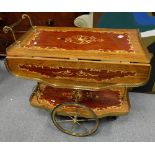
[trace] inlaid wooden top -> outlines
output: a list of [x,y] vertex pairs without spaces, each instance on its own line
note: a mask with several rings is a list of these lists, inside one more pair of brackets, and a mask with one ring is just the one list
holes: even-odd
[[31,44],[26,45],[26,47],[31,48],[39,47],[45,49],[43,48],[53,49],[72,50],[78,50],[89,51],[89,50],[93,51],[109,52],[118,52],[127,53],[134,52],[134,50],[132,44],[130,43],[130,39],[128,33],[124,33],[106,32],[107,31],[103,32],[83,31],[58,31],[60,30],[55,31],[51,31],[43,30],[29,43]]
[[140,38],[137,30],[107,29],[101,29],[103,28],[98,29],[94,28],[90,29],[86,28],[75,28],[45,27],[38,27],[36,32],[30,30],[20,39],[21,43],[21,46],[17,46],[14,44],[8,48],[7,53],[8,56],[37,57],[65,58],[78,59],[98,60],[113,61],[134,62],[149,63],[150,60],[148,52],[144,50],[141,44]]

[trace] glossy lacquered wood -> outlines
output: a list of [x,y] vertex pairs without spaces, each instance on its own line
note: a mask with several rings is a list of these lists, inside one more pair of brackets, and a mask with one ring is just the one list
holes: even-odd
[[[150,57],[147,51],[142,47],[138,32],[137,30],[99,29],[78,28],[58,27],[53,28],[36,26],[35,29],[31,29],[17,41],[21,42],[18,44],[15,43],[7,49],[6,65],[9,71],[13,73],[14,75],[30,79],[35,79],[41,82],[37,87],[30,99],[31,105],[51,110],[56,106],[64,102],[75,102],[74,90],[80,90],[81,94],[79,94],[78,102],[85,105],[94,110],[98,117],[123,115],[128,113],[130,108],[128,98],[127,87],[134,87],[142,85],[148,80],[150,69]],[[59,113],[63,115],[66,110],[69,110],[69,113],[72,113],[72,109],[64,109],[64,111]],[[86,117],[85,112],[81,116]]]
[[95,28],[91,29],[85,28],[87,29],[77,28],[64,28],[56,27],[52,28],[46,27],[36,27],[36,31],[30,30],[19,40],[21,42],[21,46],[12,46],[8,48],[7,55],[10,56],[45,57],[67,58],[80,59],[110,61],[115,61],[122,62],[120,61],[139,63],[150,63],[150,57],[147,51],[143,49],[139,36],[138,30],[104,29],[97,29]]
[[[81,90],[80,93],[79,103],[84,105],[92,109],[96,114],[98,118],[101,118],[107,116],[111,116],[124,115],[128,113],[130,109],[129,101],[128,100],[127,89],[123,87],[117,87],[119,88],[113,87],[115,88],[108,88],[102,91],[89,91]],[[31,105],[35,106],[36,107],[43,108],[50,111],[54,109],[57,106],[63,103],[71,103],[75,102],[75,91],[77,91],[73,89],[69,89],[63,88],[65,89],[58,88],[54,88],[48,85],[41,83],[39,83],[36,89],[33,93],[30,99]],[[74,109],[69,108],[65,108],[59,113],[63,114],[64,113],[68,113],[72,114],[74,113]],[[89,117],[86,112],[81,110],[79,113],[81,117]]]
[[53,28],[45,27],[35,27],[35,30],[31,29],[19,40],[20,44],[14,44],[7,49],[7,64],[8,68],[13,74],[27,78],[37,79],[37,80],[48,83],[48,84],[59,87],[63,87],[87,89],[103,89],[105,85],[109,85],[130,86],[130,87],[137,86],[144,84],[147,80],[150,72],[149,55],[142,47],[140,41],[137,30],[94,29],[72,28],[63,27],[63,28],[57,27]]
[[26,78],[32,79],[36,79],[40,81],[45,82],[52,86],[73,88],[90,89],[104,89],[105,85],[113,85],[133,87],[141,85],[145,83],[148,79],[150,70],[150,64],[121,63],[115,62],[89,61],[79,60],[79,61],[59,59],[45,58],[35,58],[11,57],[7,57],[6,63],[8,68],[13,74]]

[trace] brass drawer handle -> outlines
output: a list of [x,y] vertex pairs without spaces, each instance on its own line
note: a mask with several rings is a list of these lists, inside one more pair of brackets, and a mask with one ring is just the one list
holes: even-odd
[[13,36],[13,38],[16,44],[19,45],[21,44],[19,43],[21,42],[17,41],[15,34],[13,30],[13,28],[21,23],[22,21],[23,20],[27,18],[28,18],[31,28],[35,31],[36,31],[36,27],[34,26],[33,25],[30,17],[26,14],[22,14],[21,19],[20,19],[16,22],[9,26],[5,26],[3,27],[3,31],[4,33],[8,33],[10,30]]

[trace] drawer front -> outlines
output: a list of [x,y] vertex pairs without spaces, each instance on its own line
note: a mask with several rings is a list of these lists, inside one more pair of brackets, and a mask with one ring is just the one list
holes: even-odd
[[51,84],[52,85],[58,86],[63,87],[61,86],[89,88],[100,89],[104,87],[106,86],[104,85],[125,85],[133,87],[134,86],[138,86],[144,84],[147,80],[149,76],[150,69],[150,65],[144,64],[146,65],[138,64],[132,64],[110,63],[100,61],[98,62],[92,61],[74,61],[55,59],[41,58],[37,58],[31,59],[7,57],[7,65],[9,70],[13,73],[17,75],[22,77],[36,79],[40,81],[40,80]]

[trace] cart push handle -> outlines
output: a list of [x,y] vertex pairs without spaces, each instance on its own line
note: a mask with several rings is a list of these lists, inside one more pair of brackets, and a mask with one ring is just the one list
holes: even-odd
[[23,20],[27,18],[29,21],[31,27],[33,31],[36,31],[36,27],[34,25],[33,27],[32,21],[29,15],[25,14],[22,14],[21,19],[20,19],[16,22],[9,26],[4,26],[3,29],[4,34],[5,33],[9,33],[7,32],[11,31],[13,38],[16,44],[20,46],[20,42],[18,41],[17,40],[15,34],[13,30],[13,28],[20,24]]

